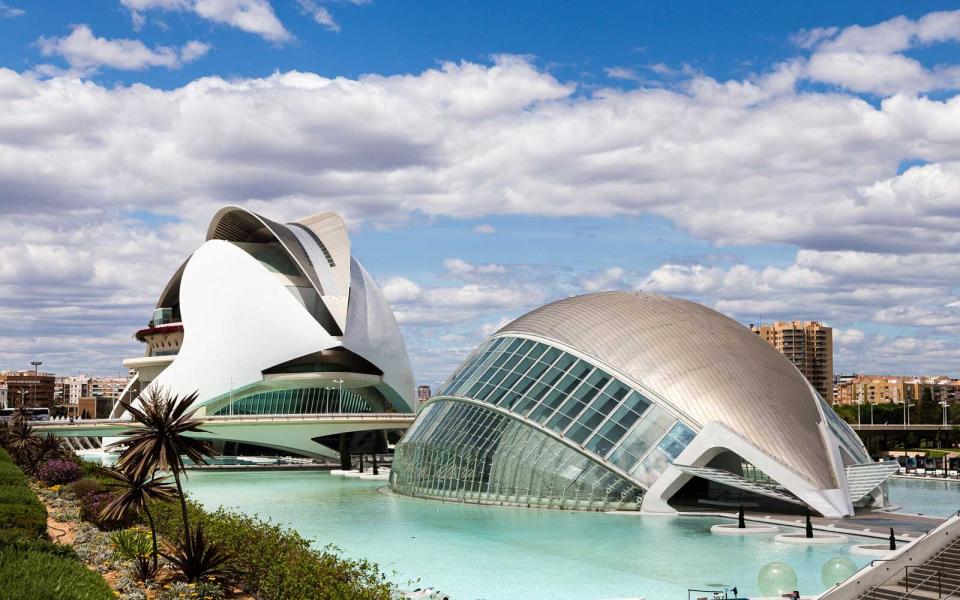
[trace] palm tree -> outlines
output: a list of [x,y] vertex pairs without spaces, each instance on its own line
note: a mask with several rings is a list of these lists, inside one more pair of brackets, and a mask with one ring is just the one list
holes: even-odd
[[35,441],[33,425],[27,420],[17,415],[13,420],[8,433],[8,442],[10,449],[16,457],[18,463],[32,471],[31,465],[29,463],[32,451]]
[[183,492],[180,475],[184,470],[183,455],[197,464],[212,456],[213,450],[208,442],[187,436],[188,433],[209,433],[199,427],[201,422],[192,418],[197,409],[188,410],[197,399],[197,392],[181,398],[154,388],[141,401],[141,408],[136,408],[125,401],[120,401],[123,408],[142,426],[120,433],[125,439],[112,445],[126,444],[127,448],[121,455],[116,466],[134,478],[144,479],[159,470],[171,472],[174,478],[181,506],[184,527],[185,541],[189,544],[190,532],[187,504]]
[[33,461],[38,466],[48,460],[56,458],[61,458],[65,455],[64,447],[60,438],[48,433],[47,435],[34,438],[33,449]]
[[176,489],[168,482],[166,477],[158,478],[154,476],[142,477],[127,472],[109,469],[105,473],[115,481],[107,486],[121,491],[109,504],[104,507],[101,512],[101,518],[105,520],[121,521],[129,515],[138,513],[142,510],[146,515],[150,525],[152,541],[153,571],[157,569],[158,551],[157,531],[154,519],[149,507],[149,501],[160,501],[165,502],[173,500],[176,495]]

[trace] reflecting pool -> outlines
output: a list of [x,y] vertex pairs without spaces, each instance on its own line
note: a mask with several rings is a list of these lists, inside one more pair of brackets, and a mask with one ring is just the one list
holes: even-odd
[[847,553],[847,546],[805,547],[775,543],[771,536],[745,537],[711,536],[709,526],[721,521],[711,518],[622,515],[449,504],[379,493],[385,482],[363,481],[316,472],[190,472],[187,488],[192,497],[211,509],[221,505],[289,525],[320,546],[333,542],[349,557],[369,559],[381,565],[401,587],[419,577],[419,585],[433,586],[457,600],[488,599],[592,599],[644,597],[650,600],[687,598],[687,588],[716,588],[723,585],[737,585],[742,595],[758,595],[757,576],[762,567],[777,560],[788,564],[797,572],[800,592],[806,595],[824,590],[820,571],[833,556],[846,556],[860,568],[868,559]]
[[890,502],[900,506],[899,512],[947,517],[960,510],[960,482],[931,478],[927,479],[897,477],[890,479],[889,488]]

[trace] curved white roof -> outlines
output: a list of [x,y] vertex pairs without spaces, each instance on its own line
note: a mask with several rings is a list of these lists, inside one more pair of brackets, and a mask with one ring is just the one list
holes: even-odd
[[[286,224],[277,223],[243,208],[228,206],[216,212],[209,225],[205,243],[180,266],[162,293],[157,307],[178,305],[185,335],[178,354],[152,384],[183,394],[199,389],[201,404],[217,396],[262,380],[267,369],[340,346],[375,366],[383,375],[376,387],[398,411],[412,412],[416,405],[412,371],[401,332],[389,306],[373,279],[351,255],[350,239],[343,219],[334,212],[326,211]],[[274,259],[268,256],[260,246],[275,250]]]
[[660,396],[697,426],[716,421],[723,424],[820,488],[827,489],[839,487],[821,423],[822,419],[815,392],[791,362],[745,326],[700,304],[677,298],[639,292],[607,292],[567,298],[539,308],[504,326],[496,335],[518,334],[536,337],[571,348]]

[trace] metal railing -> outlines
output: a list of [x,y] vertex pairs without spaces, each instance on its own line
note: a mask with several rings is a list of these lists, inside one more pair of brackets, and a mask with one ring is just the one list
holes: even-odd
[[[245,422],[268,421],[320,421],[324,420],[371,421],[413,421],[417,415],[413,413],[306,413],[304,414],[280,414],[199,416],[195,419],[205,422]],[[139,426],[137,422],[130,419],[77,419],[72,422],[66,421],[47,421],[34,426],[39,429],[66,427],[80,429],[95,425],[112,425]]]
[[[944,554],[951,550],[960,549],[960,539],[954,539],[933,556],[919,565],[906,565],[899,569],[884,580],[867,591],[856,597],[863,600],[875,600],[879,589],[885,587],[899,587],[899,583],[902,579],[904,591],[903,595],[899,596],[899,600],[906,600],[922,585],[926,583],[935,576],[938,578],[938,598],[951,598],[960,588],[960,584],[945,596],[942,592],[942,578],[944,574]],[[910,568],[915,570],[920,568],[937,569],[932,573],[915,585],[913,589],[910,589]],[[892,561],[901,558],[897,557],[892,559],[875,559],[870,561],[869,566],[873,567],[875,563]],[[952,571],[946,575],[960,575],[960,565],[952,567]],[[927,531],[914,542],[927,538],[931,532]],[[889,585],[890,580],[895,580],[897,585]],[[939,568],[933,566],[939,558]],[[960,509],[954,515],[960,517]]]

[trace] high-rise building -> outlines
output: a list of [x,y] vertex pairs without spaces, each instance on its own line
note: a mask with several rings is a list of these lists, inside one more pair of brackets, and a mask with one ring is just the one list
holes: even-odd
[[417,396],[420,407],[432,396],[432,391],[430,385],[419,385],[417,388]]
[[80,398],[90,395],[90,386],[91,378],[85,375],[78,375],[76,376],[70,376],[61,378],[61,402],[65,405],[77,405]]
[[37,372],[33,370],[26,370],[22,371],[7,371],[0,374],[0,384],[6,384],[8,402],[11,407],[18,407],[22,406],[51,408],[54,404],[55,375],[51,373]]
[[832,329],[817,321],[793,321],[785,322],[779,321],[772,324],[751,325],[750,329],[787,357],[824,399],[831,402],[833,396],[833,362]]

